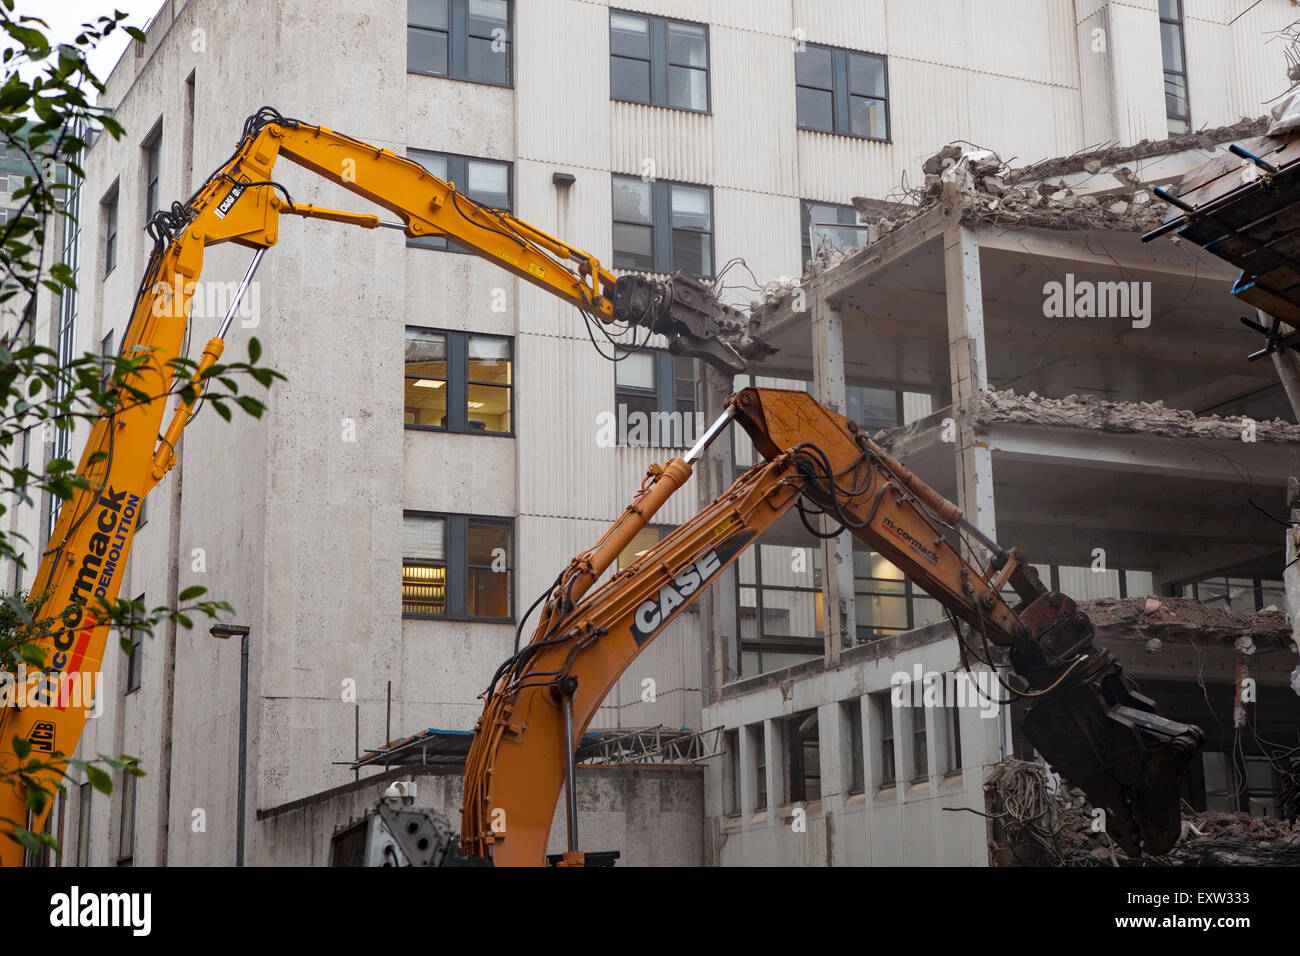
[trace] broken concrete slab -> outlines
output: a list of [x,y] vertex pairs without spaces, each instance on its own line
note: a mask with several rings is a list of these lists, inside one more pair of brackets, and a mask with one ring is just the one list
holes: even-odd
[[1104,598],[1080,602],[1079,607],[1091,618],[1098,641],[1121,640],[1147,643],[1148,653],[1159,653],[1167,644],[1190,643],[1240,648],[1243,641],[1249,641],[1252,654],[1256,648],[1285,649],[1291,647],[1291,627],[1285,615],[1276,609],[1242,615],[1229,609],[1208,606],[1192,598],[1164,597],[1154,601],[1149,597],[1133,597],[1124,599]]
[[1240,417],[1200,416],[1189,410],[1170,408],[1159,402],[1112,402],[1090,395],[1069,395],[1062,399],[1044,398],[1033,393],[1022,395],[1010,390],[990,390],[972,397],[963,411],[976,427],[999,423],[1020,423],[1059,427],[1084,428],[1112,433],[1242,441],[1244,429],[1253,429],[1254,441],[1300,444],[1300,426],[1277,419],[1262,421],[1247,420]]

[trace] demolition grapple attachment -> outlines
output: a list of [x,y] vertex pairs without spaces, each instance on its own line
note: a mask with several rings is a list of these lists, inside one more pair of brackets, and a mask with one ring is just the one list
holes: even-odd
[[1205,740],[1199,727],[1160,717],[1154,702],[1130,689],[1114,656],[1093,644],[1093,625],[1071,599],[1053,591],[1015,610],[1027,627],[1032,644],[1015,647],[1010,654],[1014,669],[1028,684],[1032,702],[1024,722],[1024,733],[1037,750],[1067,782],[1082,789],[1092,806],[1104,810],[1106,830],[1129,857],[1164,854],[1177,842],[1181,831],[1180,794],[1181,779]]

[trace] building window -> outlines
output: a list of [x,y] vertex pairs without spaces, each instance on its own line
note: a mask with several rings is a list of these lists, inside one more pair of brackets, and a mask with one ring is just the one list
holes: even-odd
[[865,789],[865,766],[861,699],[855,699],[843,703],[843,719],[847,726],[847,734],[849,749],[849,793],[862,793]]
[[712,188],[659,180],[648,182],[634,176],[614,175],[613,180],[613,268],[668,274],[683,269],[696,276],[710,277],[713,271]]
[[962,768],[962,763],[960,733],[960,708],[953,702],[941,710],[944,741],[944,764],[942,769],[945,774],[951,774],[959,772]]
[[[128,634],[128,639],[130,650],[128,655],[126,688],[125,692],[129,694],[139,689],[142,682],[143,656],[143,646],[144,630],[137,628],[132,628]],[[145,600],[145,595],[141,594],[134,600],[142,606]]]
[[136,777],[129,773],[123,773],[121,781],[121,809],[118,854],[118,864],[129,863],[133,860],[135,831],[136,789]]
[[782,545],[759,545],[743,552],[737,564],[737,580],[743,674],[748,675],[791,665],[823,654],[823,606],[821,556],[821,547],[789,547]]
[[867,228],[861,224],[857,210],[851,205],[817,202],[801,200],[801,262],[806,263],[813,258],[814,252],[838,251],[842,252],[866,244],[869,237]]
[[689,357],[673,355],[665,350],[645,349],[623,354],[615,366],[615,406],[618,426],[617,441],[619,445],[674,448],[690,447],[698,436],[700,424],[696,419],[695,385],[696,377],[694,360]]
[[927,744],[926,713],[924,706],[914,706],[910,708],[912,752],[912,778],[915,783],[927,779],[929,774]]
[[881,788],[893,786],[897,780],[894,746],[894,709],[892,705],[890,690],[873,694],[868,698],[872,701],[873,716],[879,727],[878,748],[877,756],[879,763],[878,783]]
[[1285,607],[1285,592],[1281,579],[1228,576],[1216,576],[1195,581],[1183,586],[1183,595],[1200,601],[1206,605],[1223,608],[1239,613],[1252,613],[1270,605]]
[[77,852],[76,853],[76,865],[80,867],[90,866],[91,816],[93,786],[89,783],[82,783],[79,788]]
[[106,277],[115,269],[117,254],[118,211],[118,199],[119,195],[118,184],[115,182],[109,194],[101,203],[101,212],[105,225],[104,266],[104,276]]
[[100,392],[108,393],[114,382],[115,368],[113,346],[113,332],[109,331],[101,341],[101,349],[102,369],[100,385]]
[[507,87],[511,85],[512,42],[510,36],[510,5],[508,0],[408,0],[407,72]]
[[[508,212],[512,209],[512,163],[416,149],[407,149],[406,158],[418,163],[429,172],[440,179],[457,185],[458,193],[488,208]],[[441,237],[416,237],[407,239],[407,246],[465,253],[469,251],[452,240]]]
[[799,128],[883,141],[890,140],[888,97],[887,59],[881,56],[810,44],[806,44],[803,50],[796,53],[797,121]]
[[707,27],[703,25],[610,9],[611,99],[699,112],[709,112],[709,60]]
[[667,527],[655,525],[647,525],[640,530],[618,556],[617,560],[616,569],[620,571],[630,566],[644,554],[650,550],[671,533],[672,529]]
[[408,327],[406,331],[404,425],[409,428],[445,430],[450,432],[508,435],[513,433],[513,342],[510,338]]
[[767,765],[766,748],[766,726],[763,722],[749,728],[755,755],[755,785],[755,810],[760,811],[766,809],[768,802],[768,794],[766,772]]
[[785,721],[787,753],[789,799],[793,803],[813,802],[821,799],[820,743],[817,710],[809,710],[792,716]]
[[405,512],[403,523],[403,617],[462,620],[511,621],[513,611],[513,520],[499,518]]
[[1190,109],[1188,96],[1186,62],[1183,23],[1182,0],[1159,0],[1159,12],[1161,44],[1164,72],[1164,86],[1168,132],[1172,135],[1188,132],[1190,128]]
[[160,122],[142,146],[145,156],[145,222],[147,223],[159,208],[160,196],[159,188],[161,159],[162,127]]

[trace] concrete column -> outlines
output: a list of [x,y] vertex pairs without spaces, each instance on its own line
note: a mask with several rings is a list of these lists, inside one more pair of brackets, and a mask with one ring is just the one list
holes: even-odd
[[[824,539],[820,542],[823,572],[822,590],[824,607],[823,622],[825,662],[830,667],[838,665],[842,648],[854,645],[856,638],[852,537],[846,532],[833,539]],[[822,404],[842,415],[847,415],[846,384],[844,366],[843,326],[839,308],[818,296],[813,303],[811,327],[814,383],[814,397]],[[832,520],[822,517],[821,531],[828,534],[833,528]]]
[[[1288,348],[1282,348],[1272,353],[1271,358],[1298,421],[1300,421],[1300,355]],[[1273,316],[1262,310],[1256,310],[1258,321],[1267,326],[1272,324]],[[1296,330],[1284,323],[1279,326],[1283,335],[1290,334]]]
[[781,826],[776,810],[784,803],[784,770],[785,766],[781,728],[775,719],[765,719],[764,724],[764,745],[766,749],[766,757],[767,821],[770,826]]
[[[701,598],[701,644],[703,683],[702,693],[703,705],[707,706],[717,700],[723,685],[736,679],[739,656],[739,630],[735,565],[725,570]],[[734,474],[734,435],[729,431],[715,440],[695,467],[700,508],[706,506],[731,486]],[[721,415],[726,401],[733,391],[733,378],[697,360],[697,404],[707,427]]]
[[[1300,529],[1300,485],[1300,481],[1293,477],[1288,480],[1287,500],[1289,517],[1292,526],[1285,531],[1285,565],[1284,578],[1286,609],[1292,624],[1292,641],[1300,652],[1300,563]],[[1300,664],[1290,674],[1290,685],[1293,692],[1300,696]]]
[[740,750],[737,785],[738,785],[740,808],[743,819],[748,820],[755,812],[757,793],[755,768],[757,760],[754,743],[754,727],[742,725],[737,736]]
[[955,443],[958,496],[957,503],[969,521],[996,541],[996,532],[991,455],[985,437],[974,430],[965,412],[967,401],[988,388],[986,351],[978,238],[972,230],[958,225],[945,235],[945,268],[953,415],[956,424]]

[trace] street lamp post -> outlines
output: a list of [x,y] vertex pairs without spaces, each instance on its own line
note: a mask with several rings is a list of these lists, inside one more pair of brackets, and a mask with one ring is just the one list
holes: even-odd
[[210,634],[220,640],[236,636],[241,637],[241,654],[238,765],[236,839],[236,867],[244,867],[247,740],[248,671],[250,630],[249,626],[217,623],[210,628]]

